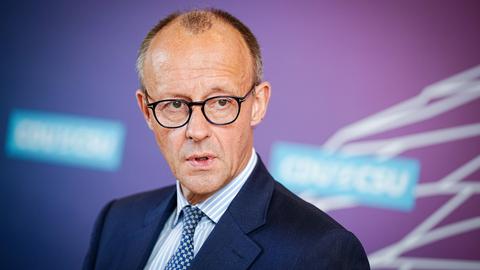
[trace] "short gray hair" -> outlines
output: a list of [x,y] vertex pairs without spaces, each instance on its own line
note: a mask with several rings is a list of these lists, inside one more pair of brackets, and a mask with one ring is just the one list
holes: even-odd
[[177,18],[181,19],[181,25],[187,30],[195,34],[196,34],[206,31],[212,27],[212,18],[218,19],[236,29],[241,35],[246,44],[249,49],[252,58],[254,79],[253,83],[257,84],[262,81],[263,73],[263,66],[260,47],[256,38],[249,28],[238,19],[229,13],[219,9],[196,9],[184,12],[175,12],[170,14],[158,22],[147,34],[143,40],[139,49],[136,62],[136,68],[141,86],[141,90],[145,90],[144,81],[144,64],[146,55],[153,39],[159,31],[172,22]]

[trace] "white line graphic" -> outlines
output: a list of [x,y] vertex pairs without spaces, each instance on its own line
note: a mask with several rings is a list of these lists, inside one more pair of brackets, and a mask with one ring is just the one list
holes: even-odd
[[326,149],[335,150],[339,149],[350,141],[356,140],[366,136],[372,135],[425,120],[446,112],[467,103],[480,97],[480,83],[479,79],[480,73],[480,65],[471,69],[434,84],[427,87],[417,96],[385,110],[343,128],[336,133],[323,145]]
[[398,137],[391,139],[352,143],[341,148],[343,152],[354,155],[363,154],[372,154],[372,149],[376,149],[374,153],[384,158],[395,156],[408,150],[457,140],[480,136],[480,123],[476,124],[466,125],[463,126],[432,131],[411,135]]
[[[385,110],[342,128],[326,141],[323,147],[333,152],[338,151],[353,155],[368,154],[377,156],[383,159],[392,158],[408,150],[469,138],[480,136],[480,122],[380,140],[358,141],[362,138],[423,121],[454,109],[480,98],[480,65],[426,87],[420,94]],[[381,268],[394,268],[403,270],[418,269],[454,269],[459,270],[480,269],[480,261],[430,258],[423,258],[401,257],[405,252],[444,239],[460,234],[480,229],[480,215],[446,225],[438,228],[433,228],[472,196],[480,193],[480,182],[466,179],[469,175],[480,169],[480,154],[474,158],[453,171],[438,181],[426,183],[421,183],[416,187],[415,195],[417,199],[439,195],[452,195],[454,196],[406,235],[395,243],[369,254],[369,258],[372,269]],[[358,206],[354,199],[348,197],[336,196],[324,198],[312,197],[306,194],[300,194],[303,198],[325,211],[331,211]]]

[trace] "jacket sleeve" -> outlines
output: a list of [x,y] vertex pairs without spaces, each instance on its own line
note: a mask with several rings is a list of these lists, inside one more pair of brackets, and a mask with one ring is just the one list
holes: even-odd
[[297,261],[295,269],[320,269],[343,270],[369,270],[370,268],[367,256],[360,242],[353,233],[342,229],[332,230],[316,242],[304,247]]
[[97,218],[92,232],[90,242],[89,249],[83,263],[83,270],[95,269],[95,264],[96,264],[99,246],[106,217],[111,207],[115,200],[113,200],[104,206]]

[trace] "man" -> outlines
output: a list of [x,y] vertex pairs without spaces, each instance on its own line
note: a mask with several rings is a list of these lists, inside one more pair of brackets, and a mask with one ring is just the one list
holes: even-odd
[[112,201],[103,209],[96,222],[89,251],[84,263],[85,269],[369,269],[365,252],[356,237],[324,213],[291,193],[271,177],[253,148],[253,130],[262,120],[266,112],[270,96],[270,83],[262,81],[262,65],[259,46],[250,30],[230,14],[219,10],[196,10],[171,15],[158,23],[147,35],[140,49],[137,65],[142,88],[136,92],[137,102],[148,126],[152,131],[159,147],[177,180],[176,185]]

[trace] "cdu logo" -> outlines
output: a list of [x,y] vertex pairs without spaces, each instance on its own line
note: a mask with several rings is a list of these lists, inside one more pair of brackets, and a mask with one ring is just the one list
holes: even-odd
[[100,119],[28,110],[14,110],[10,116],[8,126],[6,148],[7,155],[11,157],[79,166],[105,170],[117,170],[121,162],[125,132],[125,128],[120,122]]
[[418,179],[419,171],[419,164],[416,160],[401,158],[382,159],[374,156],[350,156],[340,152],[329,152],[319,147],[281,142],[274,144],[271,157],[271,167],[273,176],[291,190],[303,197],[340,196],[367,205],[405,210],[410,210],[414,205],[414,189]]

